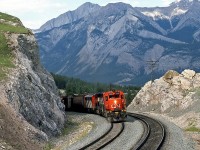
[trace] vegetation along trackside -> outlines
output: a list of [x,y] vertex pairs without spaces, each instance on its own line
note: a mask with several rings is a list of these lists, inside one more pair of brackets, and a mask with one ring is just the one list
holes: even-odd
[[105,84],[97,82],[98,83],[91,83],[84,81],[75,78],[58,75],[56,75],[52,73],[53,76],[57,86],[58,86],[59,89],[63,89],[66,91],[67,95],[71,95],[76,93],[77,94],[92,93],[96,93],[116,89],[120,90],[124,92],[126,96],[126,103],[128,106],[140,89],[140,87],[132,86],[128,86]]
[[24,27],[23,26],[18,18],[14,17],[13,16],[2,13],[0,13],[0,81],[6,78],[6,74],[7,74],[9,68],[13,68],[14,66],[13,62],[12,64],[13,56],[12,51],[9,47],[7,43],[9,43],[8,42],[5,36],[5,33],[18,33],[25,34],[29,33],[29,30]]

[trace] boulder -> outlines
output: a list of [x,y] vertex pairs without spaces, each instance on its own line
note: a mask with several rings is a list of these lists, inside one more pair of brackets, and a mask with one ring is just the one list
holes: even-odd
[[192,70],[187,69],[185,70],[180,74],[182,74],[184,78],[193,79],[193,78],[196,74],[196,72]]
[[169,70],[168,73],[167,71],[163,77],[163,80],[170,84],[172,84],[172,80],[174,77],[179,76],[179,73],[173,70]]
[[146,110],[150,110],[149,108],[153,107],[160,112],[164,112],[163,113],[171,111],[173,109],[186,109],[194,103],[193,98],[195,94],[190,92],[194,90],[194,84],[196,88],[200,86],[200,74],[196,73],[192,70],[184,70],[181,75],[177,72],[173,70],[170,70],[164,74],[164,76],[159,79],[154,80],[154,82],[150,82],[146,83],[144,87],[140,90],[133,101],[128,108],[131,108],[133,105],[135,110],[140,110],[142,106],[143,112],[146,108]]
[[179,77],[179,81],[181,85],[181,89],[184,90],[188,90],[192,88],[193,88],[191,80],[187,79],[189,78]]

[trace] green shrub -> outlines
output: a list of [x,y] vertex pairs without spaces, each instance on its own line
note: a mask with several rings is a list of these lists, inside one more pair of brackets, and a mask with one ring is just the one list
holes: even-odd
[[194,127],[196,126],[193,126],[186,128],[185,131],[196,132],[200,132],[200,128]]
[[171,70],[167,71],[164,75],[164,79],[166,80],[169,80],[173,78],[174,77],[179,75],[179,73],[173,70]]
[[63,136],[68,134],[69,132],[78,128],[79,124],[70,120],[67,120],[65,123],[64,127],[62,131],[62,134]]
[[17,23],[21,23],[21,21],[17,18],[13,16],[3,13],[0,12],[0,19],[4,19],[5,21],[9,21]]
[[5,79],[7,71],[7,68],[13,68],[14,66],[14,64],[12,62],[13,57],[11,51],[12,50],[8,47],[6,38],[5,37],[3,33],[1,31],[0,34],[0,80]]
[[[14,64],[12,62],[13,58],[12,51],[9,47],[7,43],[8,43],[4,35],[5,32],[13,33],[26,34],[30,31],[21,25],[21,21],[17,18],[13,16],[3,13],[0,12],[0,18],[2,22],[0,24],[0,81],[6,78],[6,74],[8,73],[9,68],[13,68],[14,66]],[[11,25],[12,23],[16,23],[18,24],[17,26]]]
[[[0,26],[0,31],[3,32],[19,33],[27,33],[30,31],[24,27],[21,23],[21,21],[17,18],[13,16],[3,13],[0,12],[0,17],[1,21]],[[17,25],[12,25],[12,24],[16,24]]]
[[43,149],[44,150],[50,150],[55,146],[50,142],[48,142]]
[[0,26],[0,31],[2,32],[3,31],[4,32],[17,33],[21,33],[24,34],[22,33],[27,34],[29,32],[28,29],[27,29],[22,26],[14,26],[7,24],[1,23]]

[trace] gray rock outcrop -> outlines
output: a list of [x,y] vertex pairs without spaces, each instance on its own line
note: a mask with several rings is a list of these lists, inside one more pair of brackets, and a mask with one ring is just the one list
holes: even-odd
[[14,50],[14,54],[15,60],[14,58],[15,67],[10,70],[7,81],[3,84],[4,88],[8,102],[12,104],[13,108],[26,119],[26,121],[38,129],[41,130],[49,136],[54,136],[60,134],[62,128],[64,123],[64,117],[63,106],[58,95],[58,91],[52,76],[40,65],[38,48],[34,36],[31,34],[21,34],[7,33],[6,36],[9,42],[10,47]]
[[[129,112],[130,111],[149,112],[160,113],[173,118],[172,120],[181,127],[185,127],[193,125],[200,127],[200,99],[199,101],[200,95],[200,73],[196,73],[195,71],[186,69],[179,75],[178,72],[170,70],[162,77],[152,82],[152,81],[147,82],[144,86],[139,92],[132,102],[128,107]],[[192,119],[192,124],[191,122]]]

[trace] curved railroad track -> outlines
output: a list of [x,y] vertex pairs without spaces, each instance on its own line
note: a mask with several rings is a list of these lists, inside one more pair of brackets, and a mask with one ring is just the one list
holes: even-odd
[[164,141],[165,137],[165,129],[163,125],[158,121],[154,119],[147,116],[146,116],[139,114],[132,113],[128,113],[129,116],[139,119],[142,123],[144,127],[144,133],[140,140],[139,141],[133,148],[135,150],[155,150],[160,149]]
[[87,145],[80,149],[83,150],[83,149],[86,150],[84,149],[89,150],[95,150],[93,149],[97,150],[103,148],[109,144],[114,140],[123,132],[124,128],[124,123],[123,122],[119,123],[111,123],[111,128],[103,135],[102,136],[91,143]]

